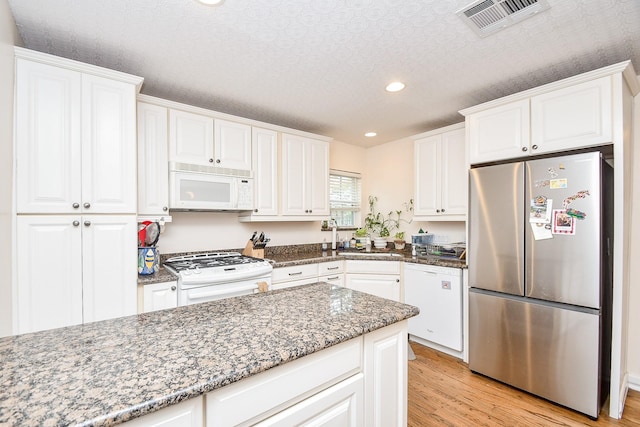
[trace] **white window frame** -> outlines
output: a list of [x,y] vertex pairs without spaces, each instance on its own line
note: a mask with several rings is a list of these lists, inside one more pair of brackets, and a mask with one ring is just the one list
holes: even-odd
[[[330,182],[329,186],[330,210],[331,218],[335,219],[334,212],[338,211],[345,212],[353,212],[353,224],[350,225],[338,224],[338,228],[357,228],[360,226],[361,218],[361,212],[362,198],[361,194],[362,188],[362,177],[360,173],[331,169],[330,172]],[[345,202],[345,200],[337,200],[333,198],[331,188],[335,185],[334,180],[335,176],[339,177],[354,178],[355,183],[356,185],[354,199],[354,205],[345,207],[338,207],[335,205],[341,202]],[[347,203],[350,200],[346,200]]]

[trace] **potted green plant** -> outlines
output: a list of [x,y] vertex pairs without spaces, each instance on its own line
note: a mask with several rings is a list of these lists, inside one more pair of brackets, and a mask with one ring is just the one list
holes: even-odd
[[403,250],[405,247],[405,243],[406,243],[404,239],[405,233],[404,231],[398,231],[395,235],[394,243],[396,251],[397,250]]
[[[409,223],[412,222],[401,218],[403,210],[390,211],[386,216],[380,212],[376,210],[375,205],[378,199],[376,196],[369,195],[369,212],[365,218],[363,229],[372,237],[376,248],[386,248],[387,244],[387,239],[391,234],[394,229],[399,229],[401,221]],[[413,201],[412,198],[409,202],[405,203],[405,209],[408,213],[413,210]]]

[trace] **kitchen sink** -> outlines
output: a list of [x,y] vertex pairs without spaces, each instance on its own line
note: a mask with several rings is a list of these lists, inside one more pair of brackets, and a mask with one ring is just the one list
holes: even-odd
[[338,255],[349,256],[355,256],[380,257],[403,257],[403,255],[398,253],[382,252],[339,252]]

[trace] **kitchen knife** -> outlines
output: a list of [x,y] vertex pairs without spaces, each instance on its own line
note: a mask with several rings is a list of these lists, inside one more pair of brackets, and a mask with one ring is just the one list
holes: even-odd
[[252,243],[252,245],[255,241],[255,238],[257,234],[257,231],[254,231],[252,236],[251,236],[250,240]]

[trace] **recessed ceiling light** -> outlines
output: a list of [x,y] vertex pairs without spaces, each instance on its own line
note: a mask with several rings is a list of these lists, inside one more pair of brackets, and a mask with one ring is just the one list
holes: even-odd
[[397,92],[402,90],[405,88],[405,84],[401,82],[391,82],[393,83],[389,83],[386,87],[385,90],[389,92]]
[[196,0],[204,5],[215,6],[222,4],[224,1],[225,0]]
[[364,134],[367,137],[373,137],[377,136],[377,133],[375,132],[368,132]]

